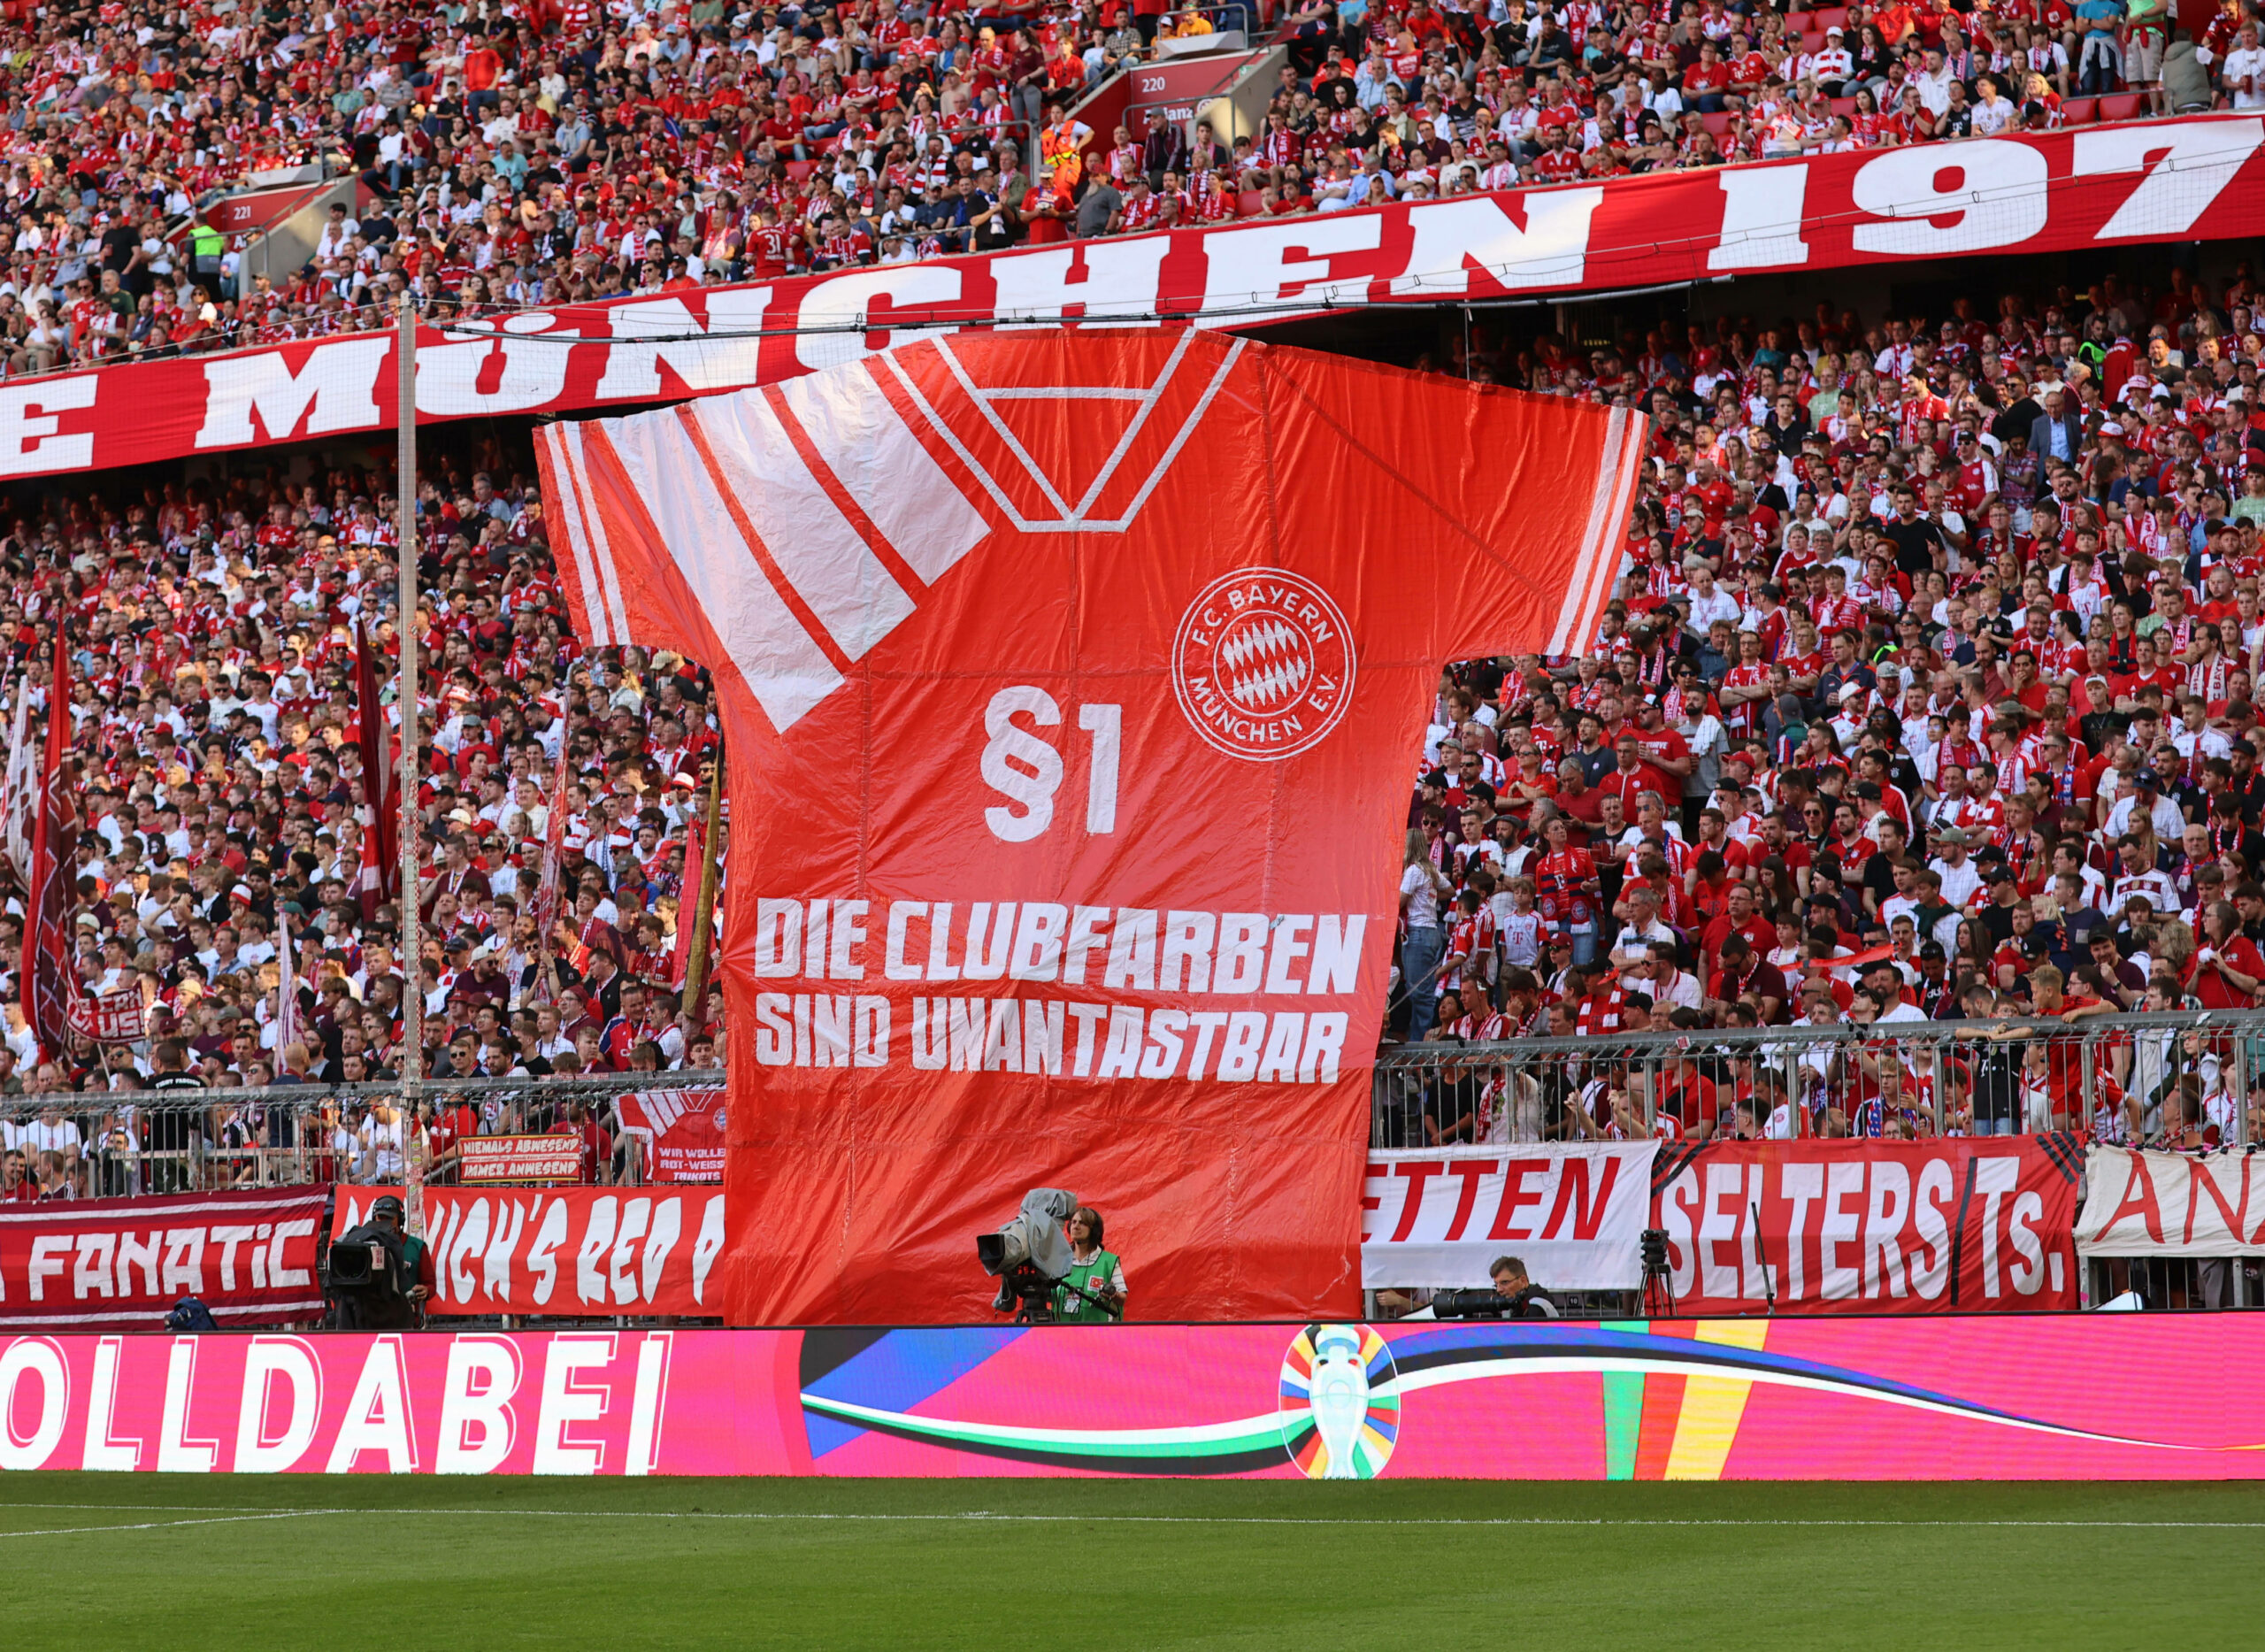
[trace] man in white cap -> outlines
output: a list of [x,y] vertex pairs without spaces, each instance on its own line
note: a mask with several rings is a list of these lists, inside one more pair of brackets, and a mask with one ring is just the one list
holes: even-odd
[[1848,683],[1839,691],[1837,713],[1829,724],[1842,750],[1853,750],[1863,733],[1869,711],[1869,692],[1859,683]]
[[1838,25],[1826,28],[1824,47],[1811,58],[1809,66],[1811,76],[1829,97],[1842,96],[1844,85],[1853,73],[1853,58],[1845,46],[1845,30]]
[[1939,855],[1929,864],[1940,878],[1942,898],[1949,907],[1965,909],[1984,887],[1978,869],[1973,864],[1968,854],[1969,836],[1962,829],[1953,827],[1934,834]]

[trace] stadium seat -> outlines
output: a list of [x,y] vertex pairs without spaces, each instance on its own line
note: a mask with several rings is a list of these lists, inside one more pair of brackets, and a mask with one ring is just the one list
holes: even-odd
[[1703,112],[1701,116],[1702,126],[1705,130],[1718,138],[1727,135],[1731,129],[1734,116],[1729,111]]
[[1843,117],[1853,117],[1856,110],[1856,102],[1854,96],[1834,97],[1831,102],[1831,110],[1834,115]]
[[1820,34],[1838,26],[1845,30],[1849,27],[1849,12],[1847,7],[1834,7],[1810,14],[1816,29]]
[[1262,216],[1263,212],[1263,196],[1262,191],[1246,188],[1240,192],[1238,197],[1238,212],[1240,217],[1248,218]]
[[2145,111],[2146,100],[2144,94],[2123,93],[2104,96],[2100,100],[2100,119],[2104,121],[2115,121],[2136,119]]
[[786,172],[791,181],[799,183],[810,177],[816,170],[818,163],[807,160],[790,160],[786,163]]
[[2099,99],[2084,97],[2069,99],[2062,106],[2062,119],[2064,126],[2077,126],[2091,124],[2099,118]]

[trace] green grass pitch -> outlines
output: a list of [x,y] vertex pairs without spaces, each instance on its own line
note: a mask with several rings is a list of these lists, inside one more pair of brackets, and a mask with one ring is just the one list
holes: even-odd
[[1554,1485],[1386,1481],[1355,1484],[1049,1481],[480,1480],[13,1474],[0,1485],[0,1644],[238,1651],[274,1647],[511,1648],[2188,1648],[2254,1644],[2256,1609],[2239,1609],[2265,1529],[2265,1489],[2209,1486]]

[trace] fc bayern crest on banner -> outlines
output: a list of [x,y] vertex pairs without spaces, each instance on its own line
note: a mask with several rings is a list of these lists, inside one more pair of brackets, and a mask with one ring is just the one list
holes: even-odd
[[1279,1408],[1284,1444],[1296,1465],[1309,1479],[1371,1479],[1381,1474],[1394,1448],[1401,1425],[1396,1366],[1387,1342],[1367,1325],[1317,1325],[1307,1326],[1292,1343],[1280,1368]]
[[1278,761],[1312,749],[1339,724],[1349,702],[1357,666],[1345,616],[1327,592],[1303,576],[1276,569],[1254,567],[1223,575],[1205,587],[1183,614],[1175,635],[1172,667],[1176,696],[1189,721],[1208,743],[1232,757],[1254,761]]

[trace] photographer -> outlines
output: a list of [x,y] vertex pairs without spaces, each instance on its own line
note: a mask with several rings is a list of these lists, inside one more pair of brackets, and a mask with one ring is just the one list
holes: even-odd
[[1559,1307],[1546,1291],[1531,1282],[1524,1264],[1521,1259],[1505,1255],[1493,1260],[1489,1270],[1495,1291],[1506,1300],[1507,1306],[1502,1317],[1511,1318],[1556,1318],[1561,1317]]
[[1057,1287],[1054,1306],[1058,1322],[1068,1324],[1108,1324],[1122,1322],[1127,1294],[1127,1281],[1120,1258],[1102,1248],[1105,1226],[1101,1213],[1090,1207],[1079,1206],[1067,1223],[1073,1265],[1064,1283],[1086,1294],[1083,1296]]

